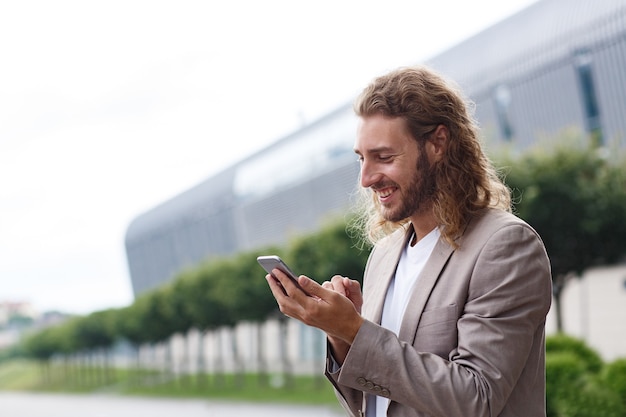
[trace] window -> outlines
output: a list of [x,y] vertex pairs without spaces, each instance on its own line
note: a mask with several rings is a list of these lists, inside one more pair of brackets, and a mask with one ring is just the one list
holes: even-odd
[[494,90],[493,96],[498,124],[503,138],[507,141],[511,141],[514,133],[510,119],[509,113],[509,109],[511,101],[511,94],[509,88],[505,85],[498,85]]
[[603,141],[600,119],[600,110],[598,104],[594,83],[593,76],[592,58],[590,52],[586,50],[578,50],[574,56],[574,63],[578,79],[581,94],[587,132],[589,133],[594,144],[601,145]]

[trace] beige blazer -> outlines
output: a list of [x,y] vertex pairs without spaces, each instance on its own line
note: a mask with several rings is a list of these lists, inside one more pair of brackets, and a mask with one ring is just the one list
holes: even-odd
[[398,336],[379,325],[387,288],[393,276],[403,248],[412,234],[412,230],[399,230],[378,244],[370,255],[365,271],[363,290],[364,298],[363,315],[366,320],[358,333],[342,366],[334,373],[328,356],[326,375],[334,385],[339,401],[351,416],[364,416],[364,393],[389,397],[388,416],[425,416],[456,417],[493,416],[545,417],[545,319],[551,303],[551,281],[550,264],[541,239],[531,227],[511,214],[496,210],[486,210],[471,221],[457,241],[459,248],[454,249],[440,238],[413,289]]

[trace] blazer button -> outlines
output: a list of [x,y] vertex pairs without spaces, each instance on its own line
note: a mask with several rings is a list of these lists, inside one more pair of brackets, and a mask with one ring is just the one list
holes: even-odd
[[367,382],[365,378],[361,377],[357,378],[357,383],[362,386],[365,386]]
[[381,391],[381,395],[385,397],[389,397],[390,395],[390,391],[388,389],[384,388]]
[[366,388],[370,390],[372,390],[374,388],[374,384],[370,381],[367,381],[365,385],[365,389]]

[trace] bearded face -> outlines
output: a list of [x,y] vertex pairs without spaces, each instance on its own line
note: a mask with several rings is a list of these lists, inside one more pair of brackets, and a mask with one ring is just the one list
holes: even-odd
[[361,185],[372,190],[376,205],[384,219],[393,222],[398,222],[422,213],[430,208],[435,190],[435,178],[429,161],[428,142],[419,142],[414,139],[409,131],[405,119],[373,115],[361,119],[354,148],[361,162]]
[[[419,214],[425,210],[430,209],[435,190],[435,178],[428,160],[424,152],[419,152],[418,160],[413,174],[405,184],[392,184],[400,193],[400,199],[397,205],[390,205],[380,204],[381,213],[384,219],[391,222],[399,222],[408,218],[415,214]],[[418,147],[423,149],[423,146]]]

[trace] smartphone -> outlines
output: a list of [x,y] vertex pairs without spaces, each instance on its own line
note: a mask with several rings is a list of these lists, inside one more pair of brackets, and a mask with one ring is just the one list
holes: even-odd
[[260,256],[256,258],[258,262],[267,272],[271,274],[273,269],[279,269],[287,275],[293,280],[297,282],[297,276],[286,264],[279,256],[273,255],[267,256]]
[[310,296],[310,294],[303,290],[298,283],[298,275],[295,274],[279,256],[273,255],[266,256],[260,256],[256,258],[258,262],[268,273],[272,274],[272,269],[278,269],[285,273],[305,294]]

